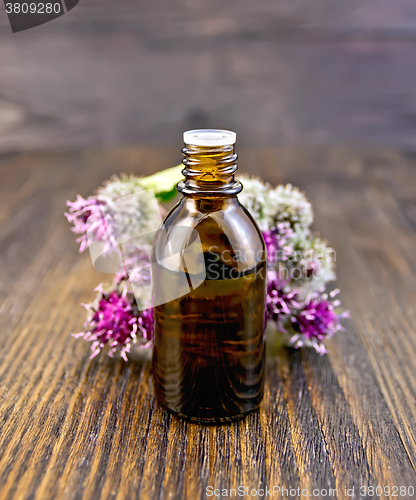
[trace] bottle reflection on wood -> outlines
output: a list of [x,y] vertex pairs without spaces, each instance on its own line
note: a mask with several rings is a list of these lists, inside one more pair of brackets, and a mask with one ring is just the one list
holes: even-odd
[[184,134],[186,146],[183,150],[185,180],[177,186],[184,196],[168,215],[154,242],[152,271],[154,286],[155,338],[153,364],[154,387],[157,398],[166,408],[180,416],[203,423],[218,423],[241,417],[259,406],[263,395],[264,379],[264,313],[266,266],[264,242],[254,221],[237,199],[242,186],[234,177],[236,155],[234,151],[235,134],[225,131],[192,131]]

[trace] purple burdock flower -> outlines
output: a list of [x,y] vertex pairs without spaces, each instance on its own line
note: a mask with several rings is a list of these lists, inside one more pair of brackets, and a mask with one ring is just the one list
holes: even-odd
[[136,343],[139,338],[144,342],[141,347],[149,347],[152,342],[154,321],[153,310],[138,311],[134,296],[130,291],[114,289],[107,292],[101,284],[97,289],[99,295],[93,304],[83,304],[89,312],[89,317],[84,325],[85,331],[73,335],[77,338],[82,337],[87,341],[91,341],[92,358],[96,356],[107,343],[111,347],[108,354],[112,357],[118,348],[122,358],[127,361],[126,353],[130,352],[132,342]]
[[293,248],[289,240],[296,235],[288,222],[282,222],[268,230],[262,232],[266,247],[269,263],[273,264],[278,262],[287,260],[293,252]]
[[111,237],[112,223],[112,216],[107,209],[106,202],[96,197],[91,197],[85,199],[78,195],[75,202],[66,201],[69,208],[68,213],[64,214],[68,220],[74,226],[71,229],[74,233],[82,235],[76,241],[81,244],[79,251],[82,252],[87,248],[92,240],[108,242]]
[[148,249],[137,247],[131,244],[127,244],[123,249],[125,250],[122,261],[122,269],[115,274],[114,283],[117,285],[124,280],[128,280],[132,283],[136,283],[145,286],[151,286],[150,255],[150,249]]
[[281,280],[277,272],[273,269],[269,269],[268,272],[266,306],[266,318],[275,321],[280,330],[284,332],[283,324],[288,318],[292,318],[300,306],[296,299],[297,299],[297,290],[285,291],[286,282]]
[[[312,346],[321,354],[328,352],[321,341],[331,337],[336,331],[344,329],[340,323],[340,318],[349,316],[348,311],[340,314],[333,309],[340,305],[339,300],[331,301],[326,293],[319,298],[315,298],[305,305],[292,320],[294,328],[300,332],[294,335],[291,340],[291,344],[296,348],[304,346]],[[335,290],[329,294],[332,299],[340,290]]]

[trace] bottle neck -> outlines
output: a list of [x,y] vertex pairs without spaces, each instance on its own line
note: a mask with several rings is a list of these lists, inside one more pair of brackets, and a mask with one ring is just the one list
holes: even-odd
[[242,189],[241,183],[234,178],[234,174],[237,169],[236,161],[237,157],[234,145],[220,146],[198,146],[186,144],[182,151],[184,158],[182,162],[185,167],[182,172],[186,179],[178,183],[178,190],[184,195],[188,197],[203,198],[226,198],[235,197]]

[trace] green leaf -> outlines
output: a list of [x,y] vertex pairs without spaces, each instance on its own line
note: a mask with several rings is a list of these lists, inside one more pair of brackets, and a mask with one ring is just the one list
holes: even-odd
[[159,172],[150,176],[142,178],[141,182],[144,188],[152,188],[160,202],[166,202],[172,199],[176,196],[177,192],[176,186],[179,181],[183,179],[181,172],[184,168],[182,164]]

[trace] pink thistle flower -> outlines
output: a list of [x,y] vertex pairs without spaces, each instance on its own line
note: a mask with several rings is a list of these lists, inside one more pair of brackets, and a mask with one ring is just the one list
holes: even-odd
[[328,298],[328,294],[324,294],[320,298],[315,298],[301,308],[299,312],[292,319],[294,329],[299,332],[294,335],[291,339],[291,345],[296,348],[304,346],[313,346],[321,355],[328,352],[323,344],[323,340],[330,338],[336,332],[344,329],[339,320],[344,317],[350,317],[348,312],[338,313],[335,308],[341,304],[338,300],[331,300],[340,290],[333,290]]
[[138,311],[133,294],[125,287],[111,287],[107,290],[101,285],[97,288],[98,296],[95,302],[91,304],[82,304],[89,312],[87,320],[84,325],[85,331],[73,335],[77,338],[81,337],[85,340],[92,342],[91,348],[92,352],[91,358],[95,357],[106,344],[110,346],[109,356],[113,356],[118,349],[122,358],[127,362],[127,353],[131,350],[131,345],[139,340],[142,340],[142,347],[149,347],[152,343],[154,322],[153,310]]
[[297,300],[297,294],[296,290],[286,291],[285,288],[286,282],[280,279],[277,272],[273,269],[268,269],[268,277],[266,303],[266,318],[275,321],[281,331],[285,332],[283,325],[288,318],[293,318],[300,306]]
[[122,263],[122,269],[115,274],[114,283],[118,285],[124,280],[139,284],[145,286],[151,286],[150,257],[150,249],[142,248],[131,245],[125,245]]
[[288,222],[280,222],[269,230],[262,232],[266,247],[269,263],[274,264],[278,262],[287,260],[293,252],[293,246],[290,241],[295,237],[295,233]]
[[68,212],[64,214],[68,220],[73,226],[72,231],[80,236],[76,241],[81,244],[79,251],[82,252],[88,248],[91,240],[107,242],[112,233],[112,215],[108,212],[108,208],[106,202],[96,197],[91,197],[85,199],[78,195],[75,202],[66,201],[69,208]]

